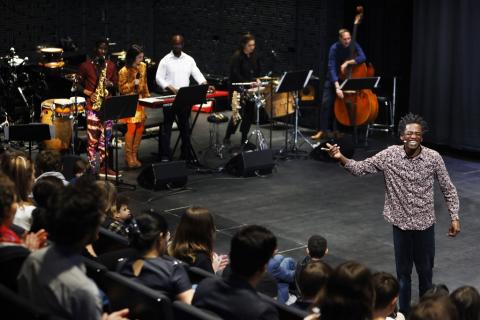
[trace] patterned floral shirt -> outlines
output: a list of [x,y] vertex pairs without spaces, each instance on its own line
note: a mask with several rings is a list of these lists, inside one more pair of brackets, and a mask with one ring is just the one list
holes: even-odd
[[389,222],[403,230],[425,230],[436,222],[434,210],[434,176],[438,181],[445,200],[452,220],[459,219],[459,200],[456,189],[451,181],[442,158],[438,152],[423,146],[419,155],[413,158],[408,158],[402,145],[393,145],[373,156],[362,161],[348,160],[344,167],[354,175],[358,176],[380,172],[384,174],[386,189],[383,217]]

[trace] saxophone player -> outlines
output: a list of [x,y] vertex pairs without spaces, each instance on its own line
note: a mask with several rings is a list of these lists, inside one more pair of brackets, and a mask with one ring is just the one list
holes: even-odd
[[[87,131],[87,153],[89,164],[94,173],[96,168],[101,167],[98,171],[100,175],[105,175],[105,164],[106,155],[105,138],[104,134],[106,130],[106,139],[110,139],[112,127],[112,121],[101,122],[98,113],[98,109],[101,104],[102,100],[112,92],[116,86],[118,81],[118,75],[115,64],[106,57],[108,50],[108,39],[101,39],[96,41],[94,51],[94,56],[90,59],[88,59],[80,65],[78,74],[80,82],[80,88],[86,97]],[[107,174],[110,177],[115,177],[115,171],[108,169]],[[100,160],[99,166],[97,166],[97,152]]]
[[[261,73],[259,59],[255,51],[255,38],[251,33],[247,33],[242,36],[239,47],[232,56],[230,62],[230,83],[245,82],[250,82],[254,83]],[[224,140],[224,144],[230,144],[230,136],[235,133],[240,124],[241,138],[241,144],[246,142],[251,125],[255,118],[255,106],[253,101],[244,101],[240,97],[241,93],[235,88],[231,86],[232,110],[232,116],[228,124]],[[241,104],[240,113],[238,109]]]

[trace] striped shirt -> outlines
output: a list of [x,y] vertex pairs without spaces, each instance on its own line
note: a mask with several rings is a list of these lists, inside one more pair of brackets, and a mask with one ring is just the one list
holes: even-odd
[[407,157],[403,145],[393,145],[373,156],[362,161],[348,160],[344,167],[355,176],[383,172],[386,189],[383,215],[387,221],[403,230],[425,230],[436,222],[434,210],[434,178],[436,177],[444,197],[452,220],[459,220],[459,198],[455,187],[451,181],[443,160],[438,152],[423,146],[419,155],[413,158]]

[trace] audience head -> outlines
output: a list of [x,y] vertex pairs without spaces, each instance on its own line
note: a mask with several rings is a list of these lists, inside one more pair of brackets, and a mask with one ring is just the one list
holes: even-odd
[[1,170],[11,179],[15,186],[16,192],[16,198],[17,202],[28,202],[30,193],[33,185],[34,179],[34,168],[30,159],[22,152],[6,152],[2,155],[1,162]]
[[63,181],[56,177],[52,176],[46,176],[36,181],[32,191],[35,204],[37,208],[32,213],[32,224],[30,230],[32,233],[42,229],[49,230],[48,222],[51,221],[51,216],[53,212],[55,204],[64,188]]
[[319,235],[312,235],[308,240],[307,248],[307,252],[310,257],[315,259],[319,259],[325,256],[328,252],[327,244],[327,240],[323,237]]
[[102,180],[98,180],[97,182],[96,180],[97,185],[104,190],[105,194],[105,200],[107,204],[105,211],[106,215],[112,218],[114,218],[114,214],[116,211],[116,207],[117,191],[115,185],[109,181]]
[[35,162],[35,167],[37,176],[39,176],[43,173],[48,172],[61,172],[63,167],[62,160],[60,152],[52,150],[43,150],[38,153]]
[[375,294],[374,311],[377,313],[381,313],[381,316],[387,316],[394,312],[397,302],[400,288],[397,279],[392,275],[388,273],[384,272],[378,272],[373,275],[373,283]]
[[173,238],[170,251],[173,256],[181,260],[191,263],[195,262],[195,257],[197,253],[203,252],[211,257],[213,253],[213,245],[215,233],[215,227],[214,220],[208,209],[199,207],[191,207],[186,210],[181,217]]
[[448,296],[442,295],[436,295],[429,298],[423,299],[416,305],[411,308],[410,314],[408,318],[410,320],[457,320],[458,316],[457,311],[455,306]]
[[74,163],[73,168],[73,172],[74,176],[78,178],[86,173],[89,167],[89,162],[82,158],[78,158]]
[[303,300],[311,300],[315,299],[319,305],[319,300],[323,300],[323,295],[324,297],[327,282],[332,272],[332,268],[324,262],[320,261],[310,261],[300,272],[298,276],[298,289]]
[[168,225],[164,217],[155,213],[143,213],[135,216],[136,224],[132,229],[129,235],[131,238],[131,245],[142,254],[152,250],[158,254],[158,256],[162,256],[165,252],[170,235],[168,229]]
[[424,293],[420,299],[421,300],[439,296],[447,296],[449,295],[449,291],[448,287],[444,284],[434,284],[433,286]]
[[49,232],[52,240],[58,244],[81,250],[85,245],[92,242],[98,236],[98,229],[102,220],[106,205],[105,198],[105,193],[94,180],[90,177],[85,176],[80,178],[75,185],[68,185],[59,196],[55,206],[56,210],[54,211],[53,220],[48,222],[50,226]]
[[242,228],[235,234],[231,241],[230,258],[230,264],[232,271],[236,274],[247,278],[251,278],[257,274],[263,274],[266,268],[266,265],[276,249],[277,243],[276,238],[271,231],[262,226],[255,225],[251,225]]
[[452,301],[456,307],[458,314],[460,320],[480,320],[480,296],[478,290],[471,286],[462,286],[451,293],[450,297]]
[[4,225],[8,227],[12,224],[15,213],[17,208],[16,203],[16,189],[14,183],[10,179],[10,178],[2,173],[0,173],[0,225]]
[[374,290],[371,273],[367,267],[357,262],[350,261],[339,265],[332,273],[327,284],[327,289],[326,296],[321,306],[322,320],[328,320],[333,319],[337,320],[354,319],[370,319],[372,315],[375,294]]
[[116,198],[116,209],[113,215],[113,217],[117,220],[123,221],[124,222],[132,217],[131,213],[129,209],[129,198],[123,194],[119,194]]

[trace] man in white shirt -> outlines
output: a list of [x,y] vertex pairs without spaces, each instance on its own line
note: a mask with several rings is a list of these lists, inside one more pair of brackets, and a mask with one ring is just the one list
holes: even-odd
[[[172,51],[161,60],[158,67],[156,75],[156,83],[163,89],[169,90],[172,94],[176,94],[181,87],[189,86],[191,75],[198,84],[207,84],[206,80],[197,66],[194,59],[190,56],[182,51],[184,44],[184,38],[180,35],[174,35],[171,40],[172,47]],[[161,161],[169,161],[173,155],[171,155],[170,145],[171,131],[173,122],[176,115],[182,141],[181,158],[189,160],[190,152],[190,144],[189,119],[191,106],[178,106],[174,111],[171,107],[163,108],[164,116],[164,123],[161,135],[162,139],[161,144]]]

